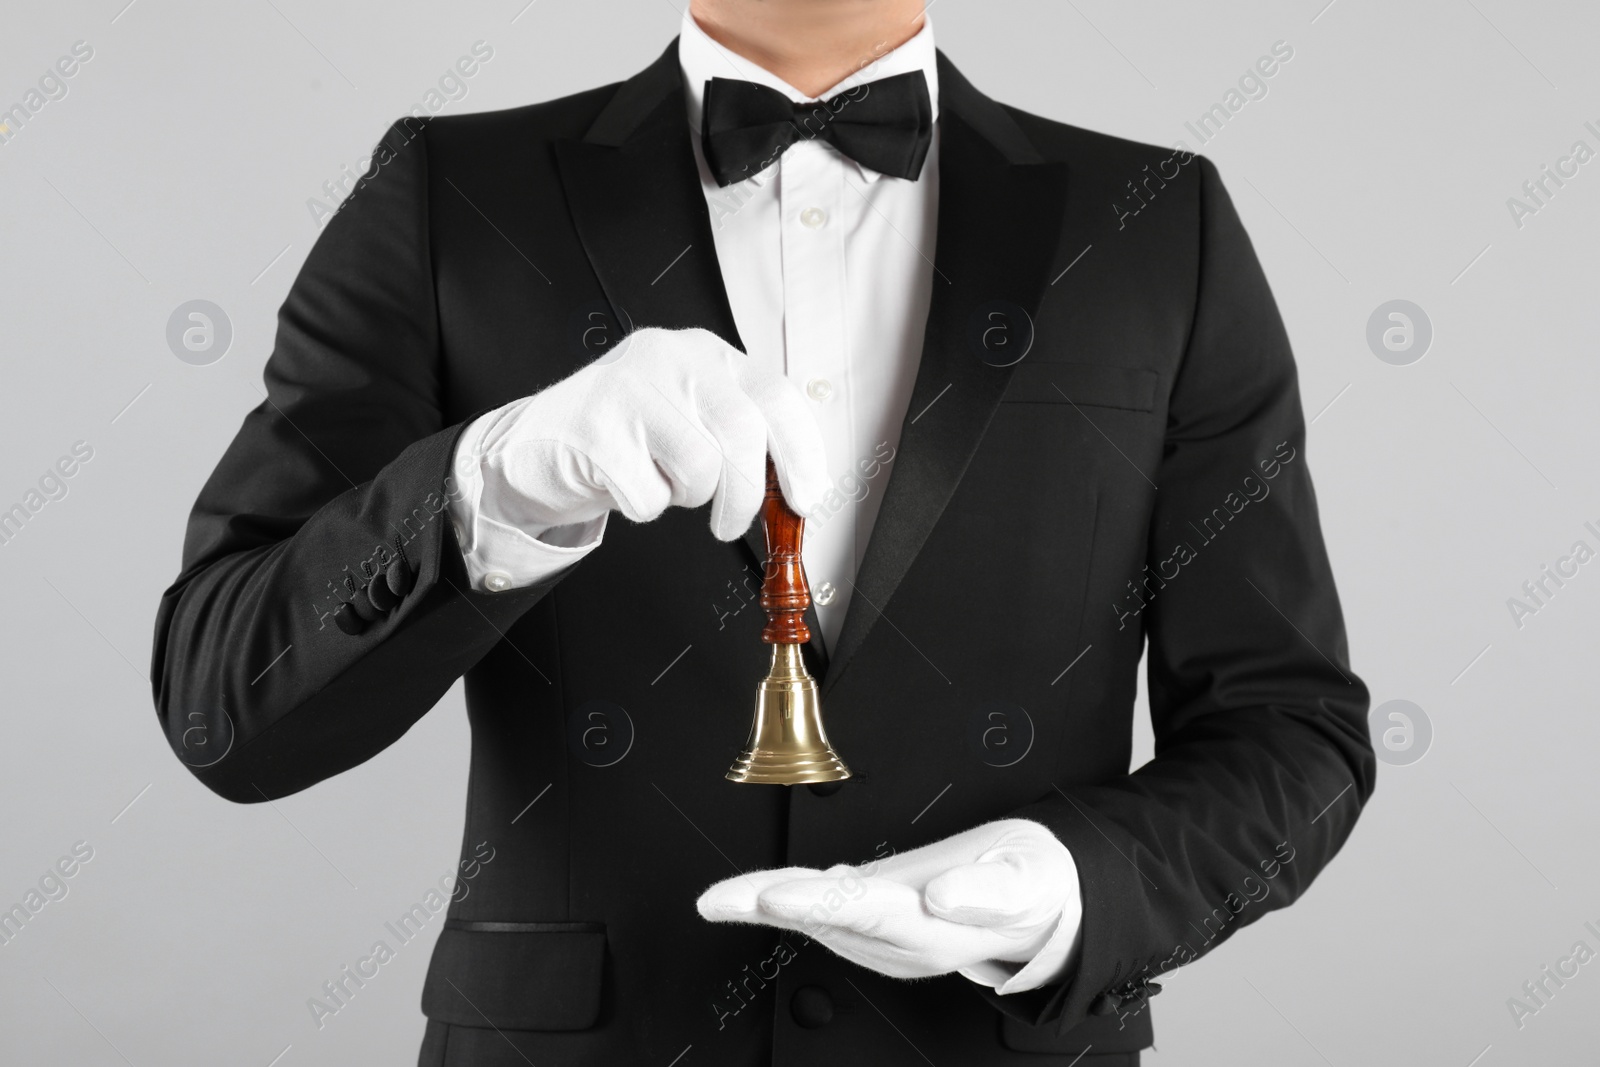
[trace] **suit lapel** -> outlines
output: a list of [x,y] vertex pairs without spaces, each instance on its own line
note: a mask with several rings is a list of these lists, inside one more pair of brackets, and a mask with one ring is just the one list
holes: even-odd
[[[556,152],[565,194],[580,239],[617,322],[627,331],[641,326],[708,329],[733,346],[744,350],[728,301],[690,138],[676,39],[654,63],[622,85],[581,140],[557,143]],[[764,536],[758,519],[742,538],[742,549],[758,574],[765,564]],[[819,677],[826,664],[818,618],[813,606],[805,616],[813,634],[810,663]]]
[[1012,370],[986,362],[973,340],[990,308],[1009,304],[1026,312],[1029,334],[1056,261],[1066,193],[1066,165],[1044,160],[1007,112],[968,83],[941,52],[938,57],[940,93],[939,204],[933,291],[920,365],[885,493],[823,685],[823,694],[833,687],[883,613],[954,492],[1000,400]]
[[622,85],[581,141],[560,142],[555,146],[563,185],[576,229],[618,322],[630,327],[707,328],[742,349],[725,291],[690,141],[675,40],[655,63]]

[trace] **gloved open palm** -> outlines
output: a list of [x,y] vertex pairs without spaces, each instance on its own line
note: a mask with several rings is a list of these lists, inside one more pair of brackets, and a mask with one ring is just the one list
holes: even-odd
[[918,978],[954,972],[998,988],[1017,970],[1003,963],[1028,964],[1050,945],[1054,971],[1065,958],[1082,919],[1077,870],[1069,851],[1046,827],[1027,819],[1008,819],[986,824],[931,844],[859,866],[837,865],[826,870],[791,868],[752,872],[714,884],[696,902],[701,916],[709,921],[756,923],[804,933],[843,957],[892,978]]

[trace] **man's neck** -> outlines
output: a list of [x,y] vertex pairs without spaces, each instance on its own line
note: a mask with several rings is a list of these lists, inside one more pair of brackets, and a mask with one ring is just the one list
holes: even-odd
[[770,72],[809,96],[817,97],[859,69],[909,40],[922,28],[924,0],[691,0],[690,13],[704,32],[722,46]]

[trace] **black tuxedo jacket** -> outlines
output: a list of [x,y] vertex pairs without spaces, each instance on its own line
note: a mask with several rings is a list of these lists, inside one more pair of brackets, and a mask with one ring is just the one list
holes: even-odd
[[[745,738],[767,655],[752,594],[762,562],[759,540],[716,542],[701,508],[636,526],[613,516],[602,547],[547,585],[497,594],[471,592],[446,508],[454,442],[468,419],[566,377],[632,326],[705,327],[738,345],[694,164],[675,45],[632,80],[531,107],[392,126],[366,178],[323,232],[283,306],[263,404],[250,414],[193,508],[180,575],[161,601],[154,645],[155,704],[173,747],[207,787],[239,803],[292,794],[379,754],[464,675],[473,740],[463,856],[494,854],[449,913],[426,983],[424,1064],[1047,1064],[1150,1044],[1149,980],[1300,895],[1348,835],[1374,784],[1364,685],[1353,675],[1304,455],[1304,427],[1290,347],[1254,252],[1211,162],[1049,122],[984,97],[941,54],[941,183],[934,300],[899,450],[869,488],[886,494],[834,655],[811,653],[833,742],[856,775],[836,790],[736,785],[722,778]],[[800,936],[703,923],[693,901],[712,882],[752,868],[863,862],[1008,815],[1039,819],[1069,846],[1083,878],[1082,960],[1057,984],[1004,998],[957,975],[908,984],[864,971]],[[349,635],[333,619],[399,540],[416,582],[398,604]],[[1146,642],[1156,759],[1128,774],[1137,669]]]

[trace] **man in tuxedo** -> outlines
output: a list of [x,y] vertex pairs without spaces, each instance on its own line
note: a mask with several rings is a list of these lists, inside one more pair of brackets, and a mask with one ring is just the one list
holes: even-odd
[[[365,177],[317,242],[283,306],[263,404],[250,414],[193,508],[180,576],[160,603],[154,651],[155,705],[175,750],[207,787],[239,803],[286,796],[377,755],[464,676],[473,747],[463,852],[489,842],[496,856],[451,907],[425,983],[423,1064],[1137,1064],[1160,976],[1301,894],[1342,845],[1374,785],[1374,764],[1304,454],[1304,427],[1290,345],[1249,241],[1210,161],[1078,129],[996,103],[939,54],[919,0],[694,0],[667,51],[630,80],[521,109],[393,125]],[[787,788],[728,782],[766,659],[753,597],[763,559],[757,511],[769,452],[789,503],[808,516],[810,663],[848,782]],[[1156,758],[1129,774],[1136,672],[1145,643]]]

